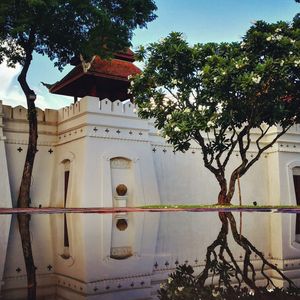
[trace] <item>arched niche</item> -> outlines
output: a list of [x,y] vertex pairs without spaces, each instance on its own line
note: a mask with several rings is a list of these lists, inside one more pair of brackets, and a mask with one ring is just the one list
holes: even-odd
[[[57,163],[55,173],[53,184],[53,192],[52,205],[56,207],[66,208],[74,206],[72,202],[72,198],[74,194],[74,181],[76,177],[75,170],[75,155],[71,152],[65,152],[60,154],[57,159]],[[53,230],[55,230],[56,248],[57,253],[62,259],[67,260],[72,257],[71,253],[73,252],[72,243],[72,217],[65,213],[64,214],[60,214],[52,218],[53,222],[52,221]]]
[[[297,167],[293,167],[292,171],[293,181],[294,194],[295,202],[294,204],[298,206],[300,206],[300,166],[295,166]],[[294,231],[295,237],[295,242],[300,243],[300,214],[296,214],[295,219],[295,224],[294,228],[295,232]]]
[[[110,159],[110,163],[112,195],[113,199],[112,200],[113,207],[125,207],[132,206],[132,200],[135,188],[134,186],[132,161],[125,157],[114,157]],[[111,244],[110,251],[110,258],[117,259],[125,259],[133,255],[133,247],[134,225],[132,215],[124,212],[114,214],[112,218]]]

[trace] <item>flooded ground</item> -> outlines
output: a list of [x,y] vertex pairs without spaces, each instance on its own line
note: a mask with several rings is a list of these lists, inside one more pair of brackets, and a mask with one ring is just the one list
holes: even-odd
[[[191,266],[200,285],[247,286],[254,291],[259,286],[277,287],[300,286],[300,248],[297,215],[290,212],[284,213],[266,208],[265,211],[253,212],[223,210],[198,212],[192,211],[163,211],[155,212],[151,211],[133,212],[127,209],[104,213],[90,210],[95,213],[67,213],[54,211],[50,214],[32,214],[29,219],[30,245],[32,249],[33,267],[36,279],[38,299],[158,299],[157,292],[160,288],[171,288],[169,275],[180,265]],[[1,290],[2,299],[27,299],[27,275],[22,248],[17,215],[0,215],[1,231],[1,259],[0,270],[3,274]],[[178,293],[183,292],[180,285]]]

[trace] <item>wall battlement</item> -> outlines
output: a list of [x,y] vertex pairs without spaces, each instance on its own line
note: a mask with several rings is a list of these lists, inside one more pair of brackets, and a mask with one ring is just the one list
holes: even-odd
[[113,102],[108,99],[104,99],[100,100],[100,99],[96,97],[86,96],[76,103],[58,110],[58,122],[62,122],[80,114],[88,112],[89,113],[97,113],[113,115],[119,116],[130,117],[138,118],[138,117],[135,111],[136,107],[134,104],[129,101],[123,102],[117,100]]
[[[43,110],[37,107],[37,117],[39,122],[48,122],[55,123],[64,121],[69,119],[73,117],[86,112],[93,113],[100,113],[105,114],[122,116],[129,117],[138,117],[135,111],[136,107],[135,104],[131,103],[130,101],[122,102],[119,99],[113,102],[108,99],[104,99],[100,100],[96,97],[86,96],[76,103],[58,110],[51,109],[47,109]],[[27,109],[20,105],[14,107],[7,105],[3,105],[1,100],[0,102],[0,118],[1,116],[5,119],[10,120],[27,120]]]
[[[15,120],[23,120],[27,121],[28,120],[27,115],[27,109],[24,107],[20,105],[15,107],[12,107],[8,105],[2,105],[2,103],[0,100],[0,115],[1,113],[1,105],[2,107],[2,115],[3,119],[10,120],[10,121]],[[49,109],[45,109],[44,112],[41,108],[36,108],[37,112],[37,116],[38,122],[57,123],[58,116],[57,110]]]

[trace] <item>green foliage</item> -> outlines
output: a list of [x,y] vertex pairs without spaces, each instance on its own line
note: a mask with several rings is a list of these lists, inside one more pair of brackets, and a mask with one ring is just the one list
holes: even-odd
[[300,87],[299,77],[300,73],[300,29],[284,22],[269,24],[261,21],[252,26],[240,43],[214,43],[190,45],[183,39],[181,33],[172,33],[165,39],[160,42],[154,43],[140,51],[139,57],[145,57],[146,65],[144,72],[134,78],[132,89],[136,101],[140,107],[140,115],[145,118],[154,117],[158,128],[162,129],[168,140],[179,150],[187,150],[195,133],[200,131],[213,132],[216,128],[221,129],[212,145],[211,151],[226,148],[231,143],[224,133],[222,129],[242,128],[247,123],[253,128],[259,127],[263,122],[267,125],[278,125],[286,126],[299,120],[300,112],[300,101],[299,97]]
[[[243,176],[260,157],[262,153],[272,146],[291,126],[300,121],[300,24],[296,19],[293,23],[279,22],[272,24],[260,21],[253,25],[247,32],[241,42],[196,44],[191,46],[183,39],[182,34],[174,32],[164,39],[141,48],[137,56],[145,62],[145,68],[142,74],[135,76],[131,83],[131,91],[139,108],[139,115],[143,118],[154,118],[155,125],[175,150],[184,151],[188,150],[192,141],[198,143],[202,150],[204,164],[215,176],[221,188],[218,198],[219,204],[230,203],[233,195],[237,178]],[[234,168],[229,181],[224,174],[232,153],[237,150],[241,159]],[[249,156],[250,145],[256,146],[256,155]],[[271,133],[269,141],[263,138]],[[278,131],[274,131],[273,126],[277,126]],[[251,134],[255,129],[255,135]]]
[[109,1],[104,0],[88,1],[73,0],[69,1],[57,0],[23,0],[19,1],[1,0],[0,5],[0,63],[6,58],[10,66],[24,62],[25,55],[35,51],[40,54],[48,56],[51,60],[55,60],[55,65],[61,68],[68,63],[75,54],[83,54],[87,59],[96,54],[106,56],[113,52],[129,46],[133,30],[137,27],[145,27],[147,22],[151,21],[156,17],[153,11],[157,8],[152,0],[135,0],[123,1],[119,0]]

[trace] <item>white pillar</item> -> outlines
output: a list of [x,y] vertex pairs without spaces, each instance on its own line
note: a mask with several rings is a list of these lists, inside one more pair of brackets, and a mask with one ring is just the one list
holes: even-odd
[[[12,207],[12,203],[11,196],[9,180],[8,174],[7,163],[5,148],[5,138],[3,135],[3,124],[2,101],[0,101],[0,173],[0,208],[8,207]],[[11,217],[10,215],[0,215],[0,241],[1,239],[0,248],[0,299],[1,297],[1,293],[2,285],[4,284],[3,279],[3,275],[5,263],[7,248],[8,239],[10,227]]]

